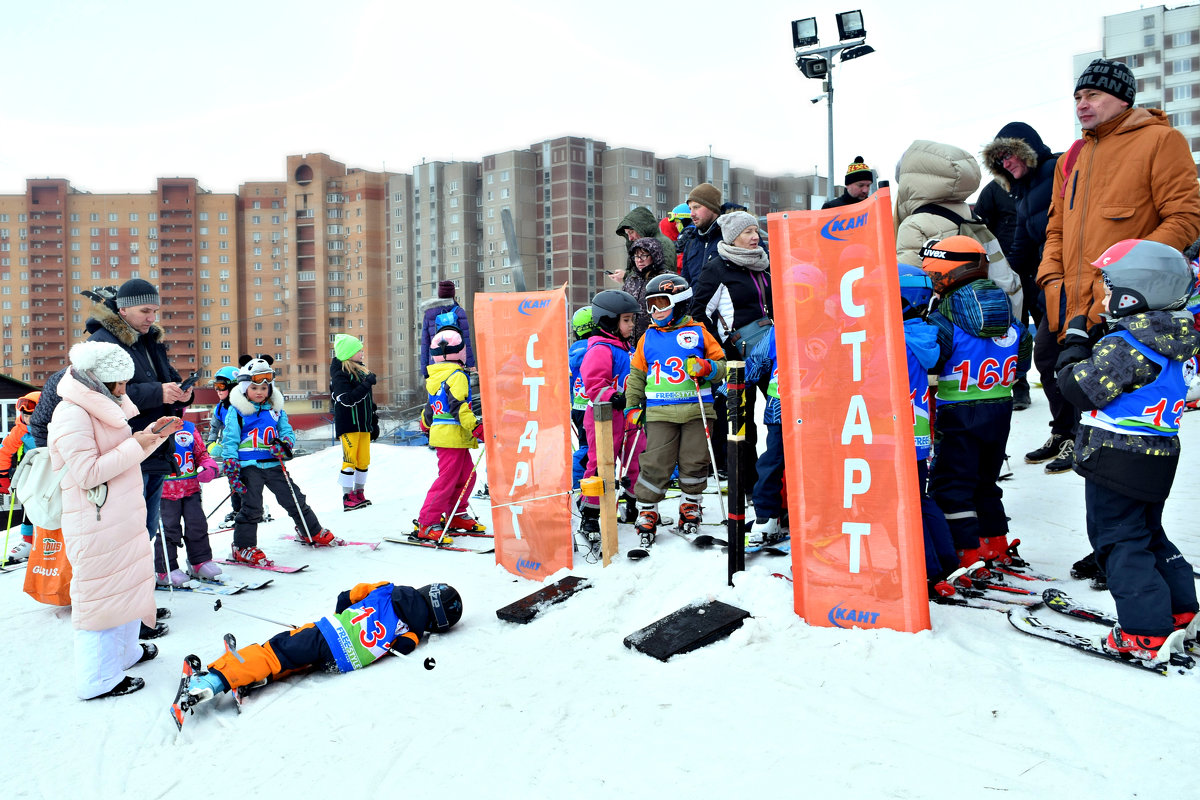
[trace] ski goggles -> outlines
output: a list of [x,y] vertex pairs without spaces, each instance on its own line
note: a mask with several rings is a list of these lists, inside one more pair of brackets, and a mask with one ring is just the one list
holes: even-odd
[[213,388],[220,391],[228,391],[232,389],[234,383],[224,378],[220,378],[213,381]]
[[445,584],[432,584],[430,587],[429,598],[438,628],[442,630],[447,629],[449,625],[447,616],[441,600],[441,589],[445,587]]
[[272,382],[275,376],[273,372],[268,373],[260,373],[248,376],[241,376],[238,380],[247,381],[256,385],[259,385]]
[[32,413],[38,402],[28,399],[19,399],[17,405],[17,409],[19,413]]

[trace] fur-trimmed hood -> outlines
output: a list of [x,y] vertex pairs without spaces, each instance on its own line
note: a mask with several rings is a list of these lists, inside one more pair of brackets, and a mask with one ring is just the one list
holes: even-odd
[[[253,403],[245,396],[245,388],[248,382],[239,382],[239,384],[230,391],[229,397],[230,405],[238,411],[244,418],[261,410],[262,406]],[[282,411],[284,404],[283,396],[276,385],[272,381],[272,387],[268,402],[273,411]]]
[[1052,151],[1045,145],[1040,136],[1031,126],[1022,122],[1013,122],[1005,125],[997,134],[995,139],[984,147],[981,153],[981,158],[985,166],[997,182],[1007,191],[1011,190],[1013,179],[1011,174],[997,163],[996,156],[1002,153],[1011,153],[1025,163],[1029,168],[1026,177],[1035,172],[1044,160],[1052,157]]
[[[104,303],[93,303],[89,319],[85,322],[85,328],[90,336],[101,328],[108,330],[115,338],[127,347],[133,347],[138,341],[140,334],[125,321],[116,310]],[[146,335],[152,342],[165,344],[165,330],[155,322]]]

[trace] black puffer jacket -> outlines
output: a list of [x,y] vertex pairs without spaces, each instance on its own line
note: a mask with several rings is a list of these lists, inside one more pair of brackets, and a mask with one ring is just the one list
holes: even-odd
[[[163,415],[179,415],[187,404],[164,404],[162,398],[162,383],[180,382],[180,374],[170,365],[164,331],[157,323],[145,334],[140,334],[121,317],[114,307],[104,303],[96,303],[84,328],[90,333],[89,340],[117,344],[130,355],[134,364],[134,374],[126,386],[126,392],[140,412],[128,422],[132,431],[144,430]],[[171,474],[174,468],[174,438],[169,437],[156,452],[141,463],[143,474]]]
[[733,263],[716,253],[702,268],[698,281],[693,286],[693,298],[688,313],[707,328],[725,348],[730,358],[741,360],[741,356],[732,350],[727,340],[732,331],[765,317],[774,317],[769,270],[753,271]]
[[[982,157],[985,165],[1001,186],[1007,188],[1015,203],[1017,216],[1017,225],[1011,250],[1004,253],[1013,269],[1022,276],[1036,274],[1040,262],[1045,241],[1055,166],[1058,157],[1043,142],[1039,134],[1030,126],[1022,122],[1012,122],[1001,128],[995,139],[982,150]],[[996,162],[996,156],[1005,152],[1011,152],[1028,166],[1029,170],[1018,180]]]
[[368,373],[362,379],[353,377],[343,369],[343,362],[334,356],[330,363],[331,391],[335,428],[335,435],[340,436],[347,433],[364,432],[377,436],[376,412],[372,392],[375,375]]
[[36,447],[46,447],[48,442],[48,427],[55,409],[61,400],[56,389],[67,369],[63,369],[51,375],[47,380],[41,391],[41,395],[39,401],[31,415],[28,425],[28,431],[33,436]]

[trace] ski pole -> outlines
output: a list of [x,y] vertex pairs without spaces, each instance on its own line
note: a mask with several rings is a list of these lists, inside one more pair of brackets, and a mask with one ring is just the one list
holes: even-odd
[[305,517],[304,510],[301,508],[293,487],[288,471],[281,455],[275,456],[279,462],[295,506],[299,517],[304,528],[305,534],[309,544],[313,544],[314,542]]
[[206,520],[210,518],[216,511],[224,505],[224,503],[232,497],[232,489],[221,502],[209,512],[206,516]]
[[476,472],[479,463],[485,451],[485,446],[481,441],[479,450],[467,479],[464,483],[461,491],[450,513],[447,518],[447,525],[451,522],[458,511],[459,505],[462,501],[465,494],[471,478]]
[[707,426],[707,417],[704,408],[704,404],[698,384],[694,382],[694,386],[699,406],[711,463],[717,480],[718,489],[717,494],[721,510],[722,518],[726,517],[726,513],[719,474],[716,474],[715,459],[715,454],[709,432]]
[[[242,615],[264,621],[294,630],[298,629],[298,626],[264,617],[254,614],[236,609],[227,609]],[[221,599],[216,599],[214,606],[214,612],[227,607],[223,605]]]
[[163,529],[161,515],[161,509],[160,511],[159,528],[157,537],[159,541],[163,557],[163,562],[167,577],[167,585],[169,594],[172,600],[175,587],[170,578],[170,565],[167,556],[165,541],[165,533]]
[[7,523],[4,545],[4,554],[0,558],[0,565],[4,565],[8,563],[9,552],[8,547],[9,536],[11,531],[11,526],[15,505],[15,494],[10,491],[10,506]]

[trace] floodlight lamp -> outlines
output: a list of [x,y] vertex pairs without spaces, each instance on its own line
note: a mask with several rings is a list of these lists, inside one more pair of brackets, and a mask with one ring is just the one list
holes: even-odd
[[797,49],[813,45],[818,43],[817,26],[815,17],[811,17],[792,21],[792,31],[794,46]]
[[840,58],[843,62],[864,56],[874,52],[874,48],[865,44],[847,48],[840,53]]
[[865,37],[866,33],[863,22],[862,14],[860,10],[843,12],[836,15],[840,40],[845,41]]
[[797,57],[797,66],[806,78],[815,79],[824,79],[828,74],[829,67],[828,62],[825,58],[811,57]]

